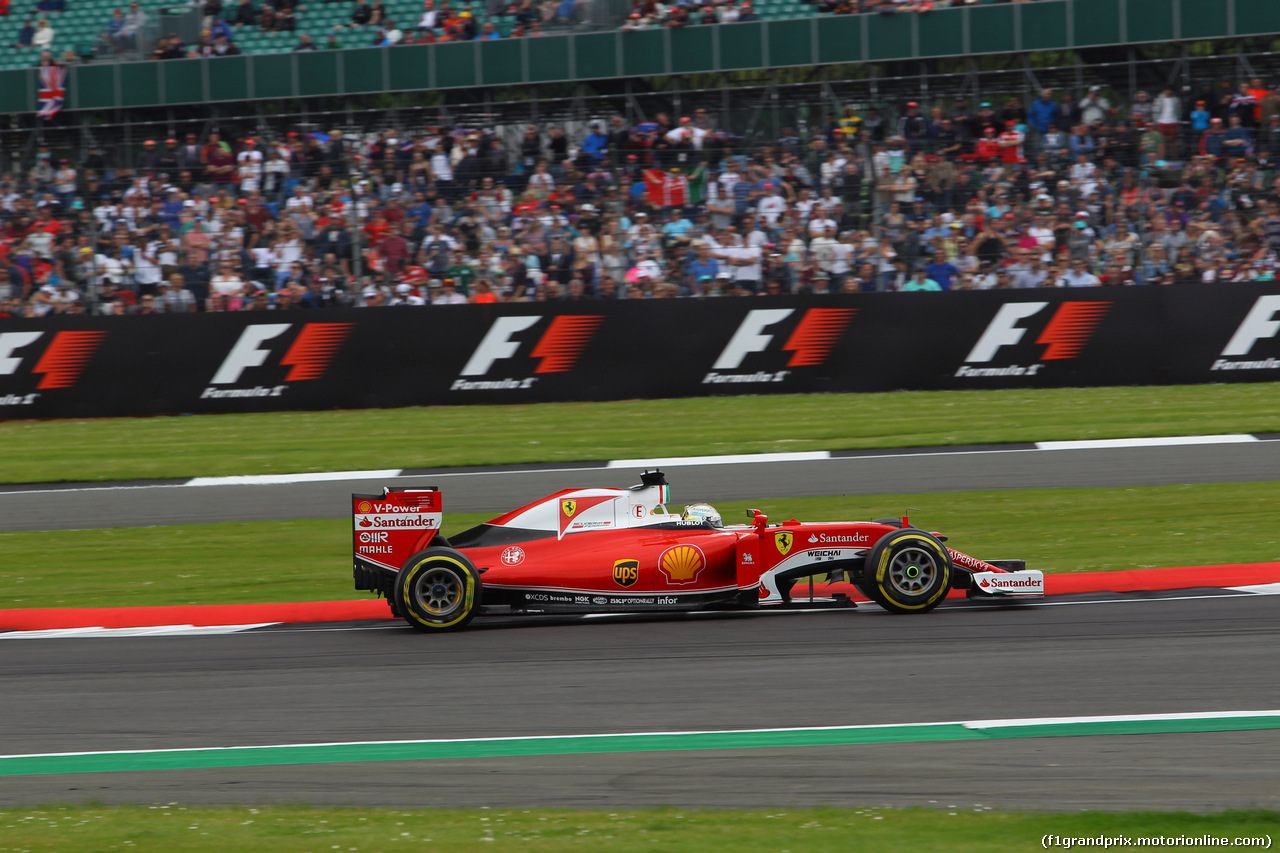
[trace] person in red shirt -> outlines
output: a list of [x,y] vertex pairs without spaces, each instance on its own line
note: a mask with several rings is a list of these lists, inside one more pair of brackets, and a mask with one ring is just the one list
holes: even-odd
[[363,230],[370,245],[376,245],[391,230],[381,210],[374,210],[371,221],[365,225]]
[[381,239],[378,244],[378,250],[384,261],[384,271],[391,275],[399,274],[409,254],[409,244],[405,237],[396,231],[388,231]]
[[992,162],[999,159],[1001,152],[1000,141],[997,137],[995,127],[987,126],[984,130],[983,138],[977,140],[972,158],[979,162]]
[[1023,147],[1025,135],[1017,130],[1018,121],[1011,120],[1006,123],[1006,129],[999,137],[999,145],[1002,162],[1008,164],[1016,164],[1025,162]]
[[1254,78],[1247,92],[1255,100],[1254,115],[1254,121],[1255,127],[1262,127],[1262,105],[1265,99],[1271,95],[1271,91],[1265,88],[1260,78]]

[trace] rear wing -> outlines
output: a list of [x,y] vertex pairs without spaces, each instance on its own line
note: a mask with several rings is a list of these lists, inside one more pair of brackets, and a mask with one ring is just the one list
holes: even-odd
[[443,515],[442,494],[437,487],[415,487],[386,488],[378,495],[352,494],[353,540],[353,557],[357,567],[364,564],[395,572],[415,553],[427,547],[440,530]]

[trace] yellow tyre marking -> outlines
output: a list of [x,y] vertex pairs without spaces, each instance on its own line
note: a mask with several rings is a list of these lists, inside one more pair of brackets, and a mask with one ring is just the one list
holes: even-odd
[[[463,563],[449,556],[439,555],[424,559],[410,569],[401,586],[401,592],[405,602],[405,612],[419,624],[434,629],[441,629],[453,626],[468,616],[474,607],[474,579],[472,574]],[[409,605],[410,591],[413,581],[423,568],[433,562],[449,562],[459,569],[464,580],[464,606],[457,617],[448,622],[435,622],[424,620],[417,616]]]
[[875,580],[882,593],[894,606],[902,609],[913,610],[922,609],[931,605],[941,596],[945,595],[949,588],[949,568],[945,553],[939,552],[937,544],[930,538],[914,534],[908,534],[897,537],[893,541],[893,546],[903,541],[912,540],[923,542],[942,557],[942,568],[945,573],[945,581],[936,594],[920,604],[904,604],[893,599],[885,589],[883,582],[893,547],[886,547],[882,553],[876,569]]

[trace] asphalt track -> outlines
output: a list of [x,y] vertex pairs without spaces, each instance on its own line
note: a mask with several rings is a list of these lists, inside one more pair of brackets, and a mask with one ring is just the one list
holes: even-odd
[[[1120,487],[1222,482],[1280,481],[1280,439],[1237,444],[1068,450],[931,448],[914,451],[877,451],[877,455],[850,455],[820,461],[667,466],[675,503],[830,495],[854,495],[1035,488]],[[350,493],[377,492],[391,483],[437,485],[444,490],[446,512],[503,512],[562,488],[589,486],[630,486],[639,480],[636,470],[603,467],[603,463],[578,463],[558,468],[454,469],[405,477],[277,485],[157,486],[67,489],[30,488],[0,492],[0,531],[47,530],[235,521],[338,517],[348,514]]]
[[[923,618],[895,617],[877,610],[567,623],[521,627],[498,623],[452,635],[423,637],[401,627],[288,629],[195,639],[60,640],[11,643],[0,660],[0,754],[111,749],[144,749],[341,741],[921,722],[976,718],[1246,710],[1276,707],[1280,646],[1276,596],[1204,596],[1189,599],[1133,600],[1007,608],[949,606]],[[743,807],[818,804],[1080,809],[1280,807],[1280,730],[1199,734],[1122,735],[1012,740],[494,758],[33,776],[0,778],[0,805],[72,801],[537,806],[621,808],[654,805]]]
[[[402,739],[922,722],[980,718],[1259,710],[1280,707],[1280,597],[1203,595],[1000,608],[948,606],[921,618],[891,616],[871,607],[836,612],[484,625],[454,635],[423,637],[397,625],[294,627],[215,637],[16,641],[0,657],[0,754]],[[0,778],[0,806],[60,801],[592,807],[870,805],[1068,810],[1280,808],[1280,730],[1258,731],[414,761]],[[795,463],[669,469],[676,500],[1043,487],[1079,487],[1280,480],[1280,441],[1236,445],[1039,452],[928,452]],[[2,529],[45,529],[343,515],[347,493],[383,486],[380,481],[0,493]],[[409,478],[445,488],[447,510],[494,512],[565,486],[631,484],[635,471],[580,468],[566,471],[454,472]]]

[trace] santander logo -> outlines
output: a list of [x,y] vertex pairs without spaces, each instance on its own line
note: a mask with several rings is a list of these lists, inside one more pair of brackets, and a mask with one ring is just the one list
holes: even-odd
[[990,586],[998,589],[1013,588],[1037,588],[1041,586],[1041,582],[1033,578],[1015,578],[1006,580],[998,579],[991,579],[990,583],[984,578],[980,585],[984,587]]

